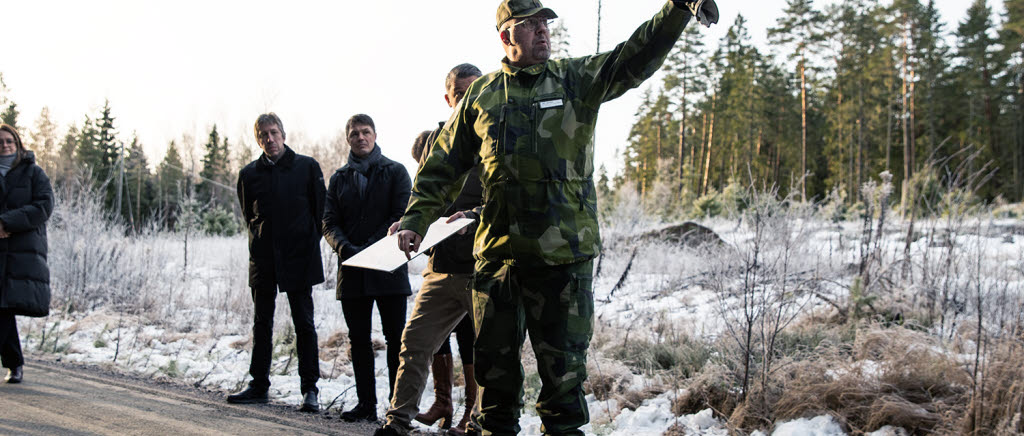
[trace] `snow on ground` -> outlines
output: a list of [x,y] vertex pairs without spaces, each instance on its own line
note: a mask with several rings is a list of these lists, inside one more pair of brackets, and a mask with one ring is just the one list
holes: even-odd
[[[246,237],[200,237],[189,240],[189,268],[183,268],[184,243],[177,235],[160,235],[146,247],[167,260],[152,276],[138,297],[142,310],[109,305],[101,309],[70,312],[57,311],[46,319],[19,319],[25,351],[60,354],[67,361],[113,366],[153,378],[168,378],[230,393],[246,385],[251,343],[251,298],[248,291]],[[721,310],[722,299],[695,279],[711,261],[700,251],[653,245],[641,247],[623,287],[611,292],[625,268],[630,252],[628,244],[609,240],[600,275],[595,280],[596,321],[615,329],[640,329],[667,320],[687,328],[692,336],[720,335],[728,319]],[[635,411],[623,407],[614,399],[599,401],[592,394],[587,397],[592,420],[584,430],[591,435],[660,435],[673,426],[693,435],[727,435],[725,425],[708,410],[685,416],[673,416],[671,405],[674,389],[644,401]],[[321,349],[320,402],[337,410],[351,408],[357,401],[347,353],[346,330],[334,289],[336,261],[325,247],[326,284],[314,288],[315,318]],[[804,262],[838,275],[858,260],[860,223],[803,223]],[[297,361],[290,355],[290,317],[285,297],[279,297],[275,320],[275,346],[271,394],[275,400],[296,404],[300,401]],[[949,232],[949,238],[1006,268],[1024,270],[1023,236],[997,229],[1020,225],[1013,220],[983,224],[992,231],[980,238],[973,234]],[[828,416],[778,423],[771,435],[843,435],[841,426]],[[730,245],[748,243],[754,235],[735,221],[717,220],[708,224]],[[385,413],[388,378],[384,352],[376,353],[378,415]],[[539,434],[540,422],[528,400],[520,422],[525,435]],[[945,246],[922,237],[910,245],[911,252],[941,252]],[[410,282],[418,289],[425,261],[421,256],[410,267]],[[886,236],[885,250],[902,249],[904,235],[897,231]],[[423,410],[433,402],[432,385],[429,381],[420,404]],[[374,313],[374,342],[384,345],[379,318]],[[461,416],[464,391],[455,387],[456,418]],[[879,436],[905,434],[901,429],[883,428],[871,434]],[[646,385],[642,376],[634,374],[637,386]],[[975,231],[969,224],[957,229]],[[456,364],[457,380],[462,367]],[[821,304],[804,300],[803,305]]]

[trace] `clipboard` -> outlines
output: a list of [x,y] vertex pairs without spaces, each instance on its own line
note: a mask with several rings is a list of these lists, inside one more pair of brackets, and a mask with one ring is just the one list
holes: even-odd
[[[397,235],[393,234],[378,241],[343,262],[343,266],[354,267],[389,272],[394,271],[411,260],[398,248]],[[445,223],[448,217],[442,217],[429,226],[425,236],[420,244],[419,251],[411,255],[413,259],[422,254],[475,221],[469,218],[461,218],[451,223]]]

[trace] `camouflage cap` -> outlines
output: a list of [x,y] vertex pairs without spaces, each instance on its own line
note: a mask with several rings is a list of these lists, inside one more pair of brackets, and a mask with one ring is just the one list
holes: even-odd
[[496,17],[497,23],[496,27],[499,31],[502,25],[507,21],[514,18],[525,18],[540,14],[544,15],[548,18],[557,18],[557,14],[552,10],[543,6],[539,0],[503,0],[498,8]]

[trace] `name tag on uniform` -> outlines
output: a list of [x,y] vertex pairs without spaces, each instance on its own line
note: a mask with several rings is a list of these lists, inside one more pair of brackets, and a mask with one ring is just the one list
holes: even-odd
[[560,99],[555,99],[553,100],[540,101],[539,104],[540,109],[546,109],[559,107],[563,106],[563,101]]

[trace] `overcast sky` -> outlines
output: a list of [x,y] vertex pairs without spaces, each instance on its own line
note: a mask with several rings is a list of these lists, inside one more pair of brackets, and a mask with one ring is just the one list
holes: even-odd
[[[202,142],[213,124],[234,144],[243,141],[256,150],[251,124],[261,112],[278,112],[292,138],[326,139],[335,136],[350,115],[364,112],[374,117],[383,154],[414,168],[409,150],[416,135],[447,118],[450,112],[443,99],[445,73],[456,64],[470,61],[486,72],[497,69],[503,54],[494,25],[497,0],[391,1],[333,1],[187,0],[168,2],[129,0],[1,0],[3,43],[0,70],[21,112],[19,122],[25,135],[45,105],[63,130],[97,111],[109,99],[122,139],[128,140],[136,130],[154,166],[160,160],[169,141],[190,134]],[[622,167],[620,156],[644,88],[660,85],[655,79],[603,106],[597,129],[597,165],[605,164],[613,172]],[[753,42],[765,47],[765,31],[780,16],[786,0],[718,1],[722,22],[704,31],[710,44],[721,38],[739,11],[746,17]],[[664,4],[663,0],[603,0],[601,50],[607,50],[622,41]],[[597,0],[544,0],[545,5],[557,11],[569,31],[572,55],[592,54],[596,47]],[[949,30],[962,20],[967,1],[936,0]],[[1002,1],[989,2],[998,15],[1002,10]],[[301,154],[304,144],[287,142]]]

